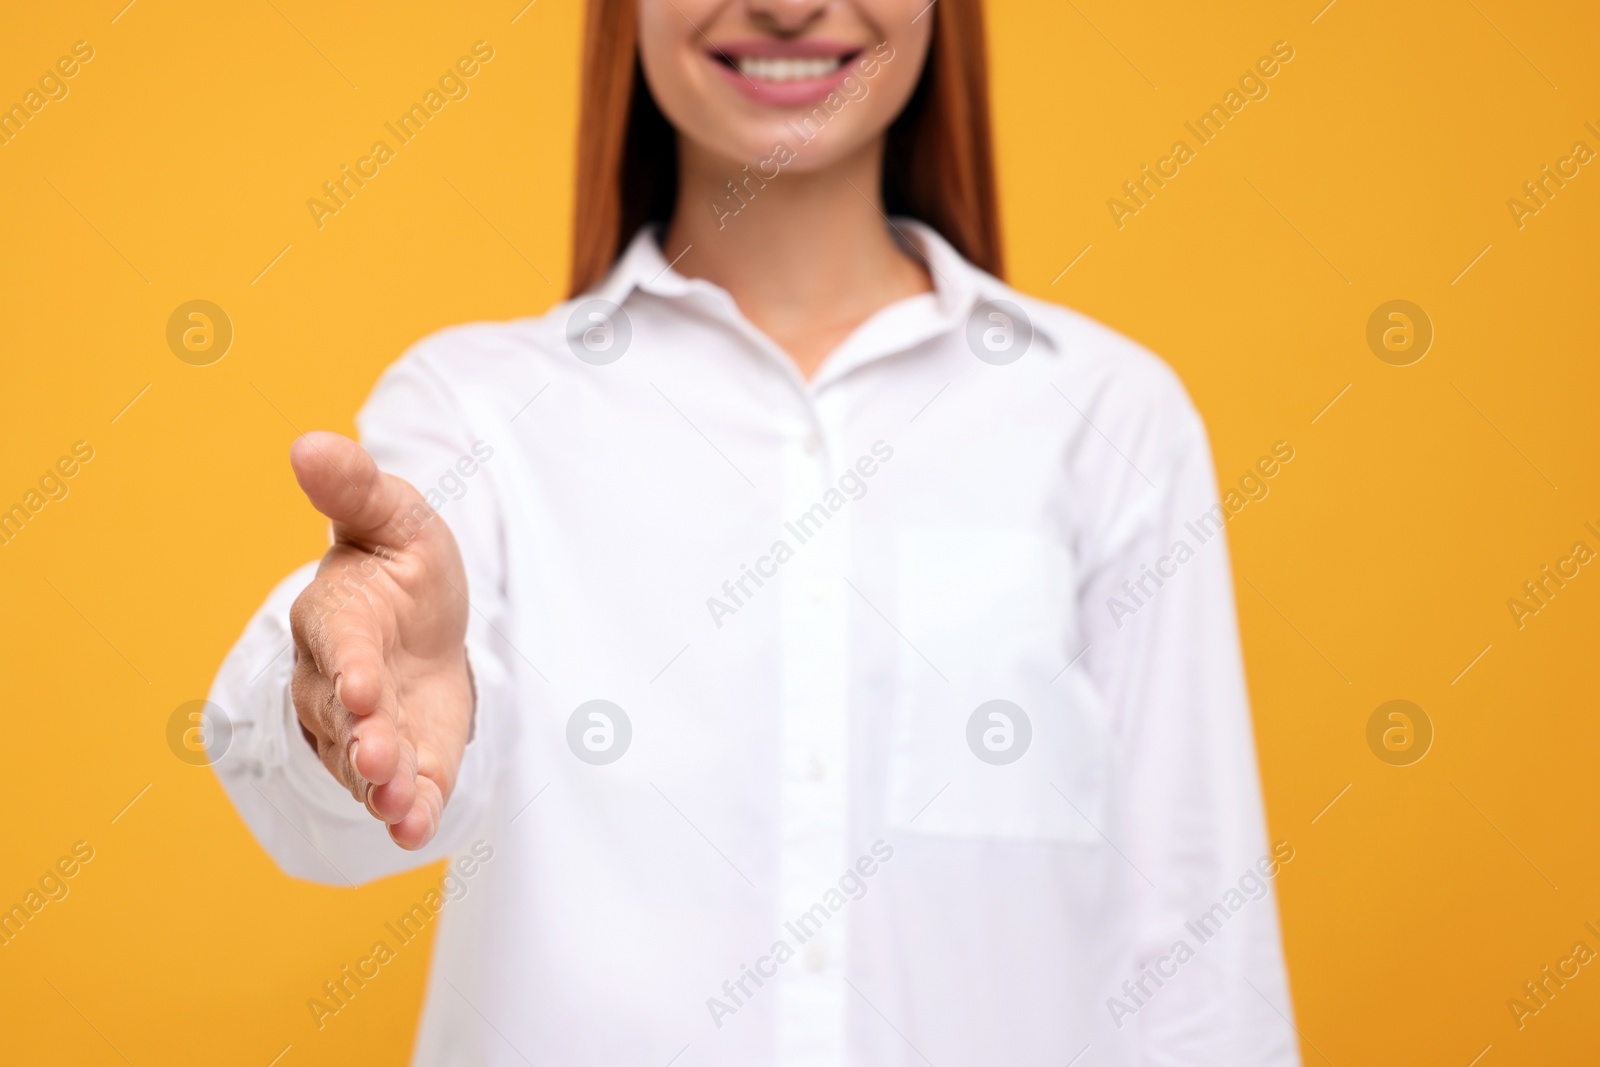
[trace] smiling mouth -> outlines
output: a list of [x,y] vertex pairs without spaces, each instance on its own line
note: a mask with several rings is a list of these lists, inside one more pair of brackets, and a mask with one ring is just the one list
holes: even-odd
[[756,82],[776,84],[810,80],[828,77],[850,63],[860,54],[859,50],[841,54],[822,56],[771,56],[743,55],[733,56],[719,52],[711,57],[721,64]]

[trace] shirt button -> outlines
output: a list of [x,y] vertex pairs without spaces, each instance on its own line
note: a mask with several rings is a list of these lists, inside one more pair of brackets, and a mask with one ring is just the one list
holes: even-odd
[[802,446],[806,454],[814,457],[821,453],[823,445],[820,436],[813,433],[806,436],[802,442]]
[[807,588],[807,595],[809,600],[814,603],[821,604],[829,601],[832,591],[831,586],[826,582],[819,579],[811,581]]
[[822,755],[814,751],[810,756],[807,772],[808,779],[813,782],[821,782],[826,775],[826,763]]
[[815,973],[823,970],[829,960],[826,946],[819,941],[813,941],[807,950],[806,963],[809,970]]

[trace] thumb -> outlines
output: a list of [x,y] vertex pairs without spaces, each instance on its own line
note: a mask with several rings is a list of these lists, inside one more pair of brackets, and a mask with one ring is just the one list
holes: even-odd
[[335,536],[369,545],[374,544],[400,548],[410,541],[417,529],[431,517],[431,509],[408,483],[380,471],[371,455],[357,442],[339,434],[326,431],[312,431],[296,438],[290,449],[290,462],[297,481],[313,506],[333,522]]

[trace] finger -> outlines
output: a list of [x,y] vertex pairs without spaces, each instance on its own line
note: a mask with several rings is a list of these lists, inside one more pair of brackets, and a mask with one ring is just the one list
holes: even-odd
[[331,713],[335,700],[333,683],[319,672],[307,656],[297,660],[291,679],[291,697],[300,723],[311,734],[319,745],[332,741],[338,727]]
[[296,479],[314,507],[333,522],[336,537],[368,546],[381,546],[397,549],[406,546],[435,515],[417,491],[404,480],[381,472],[370,454],[357,442],[333,432],[313,431],[296,438],[291,448],[290,460]]
[[314,668],[308,659],[303,659],[297,666],[291,685],[292,694],[299,719],[314,739],[317,755],[330,774],[359,800],[364,796],[364,785],[349,759],[357,718],[338,704],[335,685]]
[[367,715],[376,710],[385,686],[384,625],[376,609],[368,599],[339,588],[334,581],[321,574],[291,607],[291,628],[294,638],[316,670],[332,683],[338,682],[341,704],[354,714]]
[[387,824],[401,821],[415,801],[415,758],[409,754],[410,745],[402,739],[397,747],[400,755],[396,761],[399,771],[382,784],[374,782],[359,770],[359,764],[365,761],[365,754],[372,745],[370,738],[375,727],[389,728],[384,720],[375,717],[360,719],[339,708],[332,713],[335,726],[328,737],[318,739],[318,757],[329,771],[373,817]]
[[396,770],[385,782],[374,784],[368,794],[366,801],[368,808],[376,817],[389,824],[399,823],[412,810],[418,794],[417,773],[418,763],[415,750],[409,741],[402,737],[398,740],[397,765]]
[[324,766],[335,779],[348,790],[353,798],[359,802],[364,802],[367,790],[367,785],[354,770],[353,765],[349,757],[350,745],[337,739],[319,740],[318,755]]
[[416,783],[417,795],[414,803],[404,818],[388,827],[389,835],[400,847],[410,850],[420,849],[433,839],[438,830],[444,801],[440,786],[430,777],[424,774],[418,776]]
[[[351,749],[350,757],[356,772],[363,780],[374,785],[384,785],[402,774],[411,775],[415,773],[414,767],[406,769],[404,750],[410,744],[399,735],[398,709],[390,677],[386,673],[382,693],[375,710],[369,715],[356,717],[353,739],[360,743]],[[395,812],[396,819],[404,812]]]
[[[393,692],[389,689],[375,713],[365,716],[354,715],[341,700],[342,679],[328,680],[308,656],[298,660],[291,687],[297,714],[313,738],[318,757],[331,774],[378,818],[388,823],[400,819],[409,807],[415,793],[410,783],[415,773],[415,756],[402,758],[402,744],[397,733]],[[371,800],[371,785],[390,782],[403,765],[406,784],[376,805]]]

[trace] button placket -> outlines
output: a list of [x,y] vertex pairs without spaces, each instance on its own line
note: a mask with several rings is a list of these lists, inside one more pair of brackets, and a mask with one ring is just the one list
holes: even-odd
[[777,1015],[779,1062],[785,1066],[836,1064],[844,1059],[845,986],[840,980],[846,916],[835,913],[819,925],[817,906],[850,862],[846,852],[847,666],[847,601],[834,590],[846,572],[851,519],[848,506],[830,513],[822,497],[834,484],[824,432],[814,425],[801,432],[784,454],[784,536],[796,553],[781,570],[782,692],[782,805],[779,912],[776,918],[780,933],[801,958],[779,975]]

